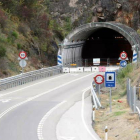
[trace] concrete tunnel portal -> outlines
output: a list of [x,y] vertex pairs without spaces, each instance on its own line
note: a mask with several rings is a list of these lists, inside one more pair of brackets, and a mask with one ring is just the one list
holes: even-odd
[[58,54],[63,56],[62,57],[63,66],[71,66],[71,64],[76,64],[76,66],[93,66],[93,58],[100,58],[101,63],[99,64],[102,65],[106,65],[111,64],[109,65],[114,65],[118,64],[121,60],[118,60],[120,53],[123,51],[127,52],[128,56],[129,62],[133,62],[133,58],[134,50],[139,54],[140,39],[139,36],[136,31],[135,31],[131,28],[119,23],[109,23],[105,22],[107,23],[92,23],[81,26],[73,31],[66,37],[61,46],[58,53]]

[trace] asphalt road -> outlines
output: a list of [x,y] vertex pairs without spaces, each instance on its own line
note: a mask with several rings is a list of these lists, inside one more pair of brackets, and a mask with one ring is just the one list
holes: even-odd
[[[56,133],[56,126],[60,119],[63,114],[76,102],[80,100],[83,90],[90,86],[92,80],[95,73],[80,73],[78,74],[65,74],[59,75],[24,85],[4,91],[0,92],[0,140],[40,140],[44,138],[44,140],[57,140]],[[43,125],[43,121],[42,119],[46,114],[44,127]]]

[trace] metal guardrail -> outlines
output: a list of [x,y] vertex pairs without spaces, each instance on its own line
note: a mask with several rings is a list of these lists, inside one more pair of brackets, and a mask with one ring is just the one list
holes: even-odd
[[25,73],[10,77],[6,78],[0,80],[0,91],[5,90],[9,88],[15,87],[21,85],[34,81],[40,79],[48,77],[62,73],[62,66],[54,66],[52,67],[44,68],[37,70]]
[[131,86],[131,81],[128,77],[127,82],[127,88],[126,86],[127,90],[127,102],[131,109],[133,113],[136,113],[137,97],[136,94],[136,87],[134,86],[135,87]]

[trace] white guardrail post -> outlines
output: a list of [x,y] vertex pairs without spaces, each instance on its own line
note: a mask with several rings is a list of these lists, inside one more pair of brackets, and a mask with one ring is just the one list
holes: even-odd
[[105,130],[105,140],[108,140],[108,127],[106,125]]
[[93,121],[95,121],[95,109],[96,111],[95,105],[93,105]]

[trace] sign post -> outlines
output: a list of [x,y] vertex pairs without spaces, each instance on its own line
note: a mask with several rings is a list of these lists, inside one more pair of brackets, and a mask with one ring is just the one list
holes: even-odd
[[110,112],[112,112],[112,90],[110,86],[110,100],[109,98],[110,104]]
[[110,101],[109,99],[110,105],[110,112],[112,112],[112,87],[115,87],[116,85],[116,73],[114,72],[105,72],[105,87],[109,87],[110,89]]
[[19,54],[19,56],[18,60],[20,61],[19,64],[22,68],[22,75],[24,71],[24,67],[26,67],[27,63],[25,60],[28,60],[27,55],[25,51],[21,51]]
[[95,83],[99,85],[99,92],[98,90],[99,94],[99,100],[100,98],[100,84],[104,83],[104,77],[101,75],[96,75],[94,78]]

